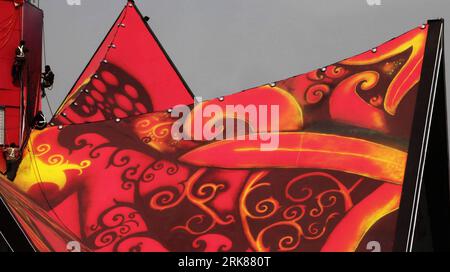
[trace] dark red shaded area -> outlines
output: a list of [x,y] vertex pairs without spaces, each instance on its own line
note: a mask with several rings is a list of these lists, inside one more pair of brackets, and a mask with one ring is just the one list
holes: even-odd
[[[179,104],[191,104],[193,99],[187,86],[143,19],[131,0],[126,6],[82,74],[59,109],[52,122],[56,124],[78,124],[132,116],[155,111],[165,110]],[[93,91],[92,97],[98,100],[87,100],[89,106],[81,105],[82,111],[73,110],[75,103],[80,105],[79,101],[83,95],[84,90]],[[108,92],[109,99],[107,103],[119,103],[119,108],[104,108],[103,99],[99,94],[103,92]],[[133,110],[131,103],[136,103],[140,101]],[[126,80],[126,77],[134,79],[130,82]]]

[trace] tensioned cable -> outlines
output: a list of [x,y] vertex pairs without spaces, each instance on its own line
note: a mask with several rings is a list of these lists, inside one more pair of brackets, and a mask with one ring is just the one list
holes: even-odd
[[[44,64],[44,68],[47,64],[46,51],[46,43],[45,26],[45,22],[43,22],[43,48]],[[47,95],[46,94],[45,98],[47,102],[48,107],[52,116],[54,115],[54,113],[50,103]]]

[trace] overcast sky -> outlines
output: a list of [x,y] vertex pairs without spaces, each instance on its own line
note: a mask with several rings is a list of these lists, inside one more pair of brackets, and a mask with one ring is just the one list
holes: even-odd
[[[150,17],[149,23],[177,67],[195,94],[207,98],[220,96],[306,72],[357,54],[405,32],[433,18],[450,18],[450,0],[379,0],[380,5],[375,4],[378,0],[197,0],[135,0],[143,14]],[[53,111],[57,108],[93,54],[125,4],[126,0],[40,0],[40,7],[45,11],[45,30],[47,63],[52,66],[56,74],[55,89],[49,96]],[[44,111],[48,114],[48,108],[44,102]],[[68,5],[79,1],[81,5]]]

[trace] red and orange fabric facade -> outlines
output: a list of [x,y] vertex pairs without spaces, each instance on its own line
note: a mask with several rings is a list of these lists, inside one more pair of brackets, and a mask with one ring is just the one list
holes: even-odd
[[[103,44],[47,128],[41,131],[33,131],[27,146],[14,184],[3,184],[0,191],[20,221],[36,249],[43,251],[66,251],[69,241],[79,241],[85,251],[109,252],[114,251],[239,251],[256,252],[279,251],[367,251],[369,242],[377,240],[383,251],[392,251],[408,153],[408,149],[429,26],[418,27],[374,49],[324,68],[221,98],[194,104],[190,92],[153,35],[149,33],[136,7],[129,2]],[[279,131],[263,130],[246,117],[240,119],[256,135],[276,135],[279,140],[277,147],[266,151],[260,149],[263,138],[214,140],[198,138],[193,140],[175,139],[171,133],[172,126],[177,122],[169,110],[180,104],[190,105],[190,115],[184,120],[184,129],[191,127],[197,113],[210,105],[223,109],[231,105],[279,106]],[[215,117],[203,117],[203,124],[211,121]]]
[[[40,83],[41,77],[43,12],[28,2],[7,0],[0,0],[0,110],[0,152],[3,153],[4,146],[8,146],[13,143],[20,146],[25,144],[34,117],[41,109],[40,99],[41,93]],[[13,81],[12,68],[15,61],[15,51],[21,40],[27,40],[26,48],[28,49],[27,60],[23,74],[23,79],[22,84]],[[6,162],[3,156],[0,156],[0,173],[6,173]]]

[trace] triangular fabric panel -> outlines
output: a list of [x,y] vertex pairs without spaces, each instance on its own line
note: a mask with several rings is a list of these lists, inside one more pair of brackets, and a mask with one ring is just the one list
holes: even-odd
[[52,121],[52,125],[69,124],[77,124],[122,118],[167,109],[175,105],[192,103],[193,99],[188,88],[165,52],[135,6],[133,1],[129,1],[106,37],[63,103],[58,110]]
[[[29,206],[37,205],[48,214],[37,218],[47,227],[30,238],[34,244],[42,243],[42,236],[46,237],[46,248],[60,249],[60,237],[76,240],[83,249],[100,252],[122,251],[240,251],[255,252],[278,251],[410,251],[409,245],[414,238],[403,234],[414,233],[414,212],[418,207],[414,196],[421,180],[418,170],[426,140],[421,132],[426,132],[427,112],[434,101],[434,62],[438,59],[437,46],[440,42],[441,21],[432,21],[367,52],[332,65],[274,83],[187,107],[187,115],[180,119],[173,115],[177,108],[118,119],[88,123],[55,126],[33,132],[13,187],[5,189],[20,192],[29,198]],[[214,124],[223,119],[232,119],[245,125],[247,135],[243,138],[212,138],[195,130],[199,118],[205,124]],[[237,106],[264,109],[269,116],[276,111],[279,115],[279,129],[271,130],[271,123],[261,127],[249,114],[217,116],[205,113],[205,109],[222,109]],[[184,135],[193,137],[180,139],[173,132],[174,125],[184,129]],[[262,150],[261,146],[273,140],[278,144],[268,150]],[[20,209],[19,217],[24,217],[28,209]],[[213,131],[217,136],[227,129]]]

